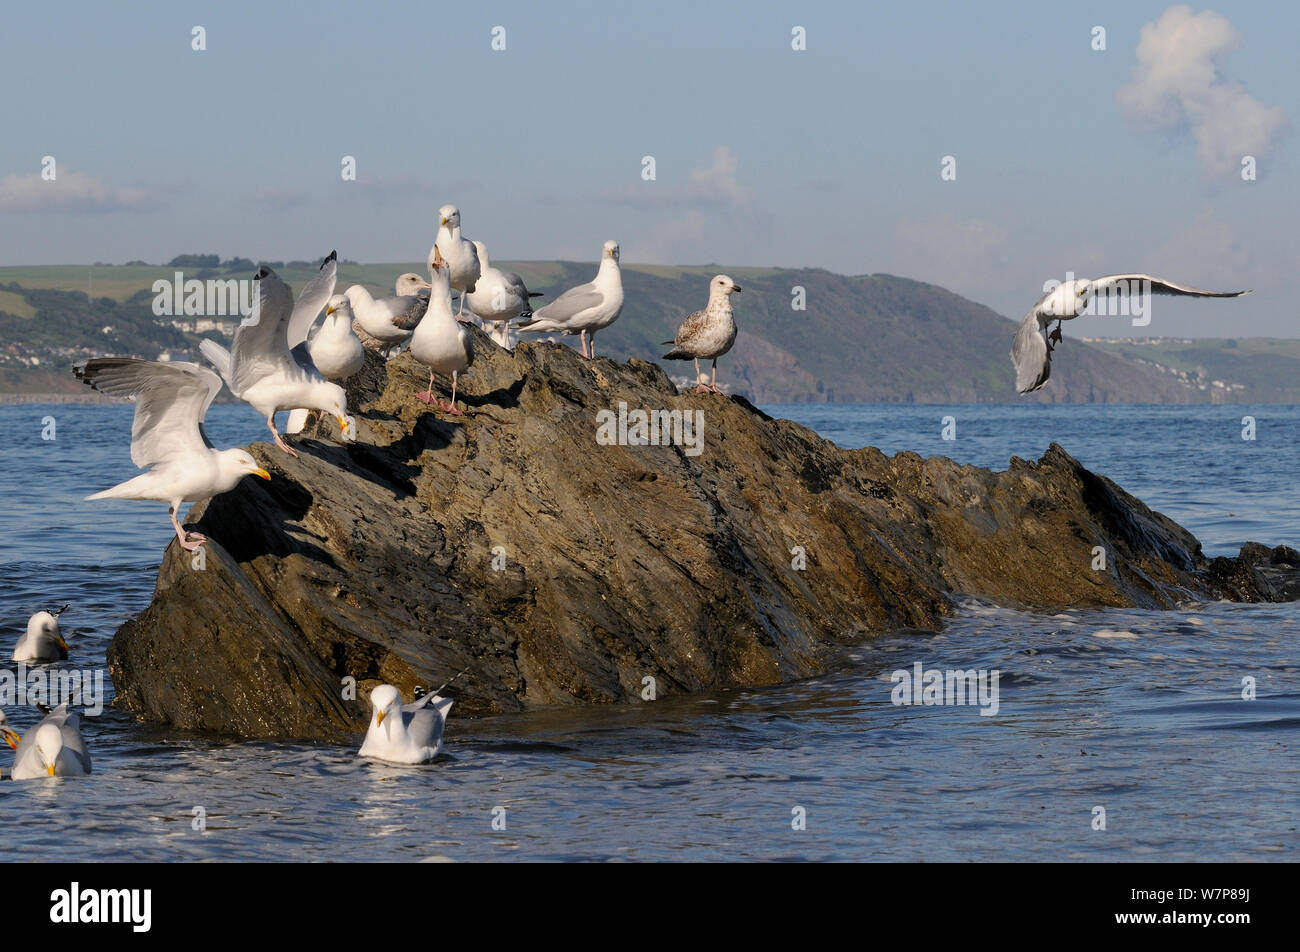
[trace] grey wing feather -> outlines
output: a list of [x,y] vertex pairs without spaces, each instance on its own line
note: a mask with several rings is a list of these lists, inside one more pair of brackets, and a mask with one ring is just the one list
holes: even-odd
[[403,719],[413,741],[423,746],[436,746],[443,733],[446,718],[453,704],[453,699],[440,697],[430,694],[411,704],[402,706]]
[[305,285],[298,297],[289,319],[287,338],[288,346],[292,348],[307,340],[312,326],[334,293],[337,280],[337,254],[333,251],[325,259],[317,275]]
[[382,302],[394,316],[392,320],[393,325],[403,330],[413,331],[427,311],[429,298],[417,295],[397,296],[385,298]]
[[601,305],[605,297],[591,282],[571,289],[546,306],[535,311],[531,321],[517,326],[524,328],[540,322],[550,322],[560,327],[582,311]]
[[1050,377],[1051,361],[1044,329],[1040,321],[1038,307],[1034,306],[1019,325],[1010,354],[1017,376],[1016,386],[1019,393],[1024,394],[1040,389]]
[[1236,297],[1251,293],[1251,290],[1227,292],[1219,292],[1204,290],[1178,284],[1146,274],[1113,274],[1092,280],[1094,294],[1100,291],[1105,292],[1112,288],[1121,291],[1127,291],[1135,285],[1148,285],[1152,293],[1168,295],[1223,298]]
[[155,466],[173,457],[213,448],[202,427],[207,410],[222,386],[221,378],[211,370],[188,362],[158,362],[127,358],[97,358],[77,364],[73,369],[77,377],[95,389],[108,395],[131,398],[135,404],[132,434],[131,459],[138,467]]
[[288,285],[272,272],[259,281],[258,311],[237,327],[231,349],[231,373],[229,383],[237,397],[268,373],[294,366],[287,343],[287,325],[293,309],[293,297]]

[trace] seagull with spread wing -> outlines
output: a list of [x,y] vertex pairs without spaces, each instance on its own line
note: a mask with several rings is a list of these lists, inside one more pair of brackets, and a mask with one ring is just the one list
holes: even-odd
[[85,497],[89,500],[108,499],[154,500],[168,503],[171,520],[181,547],[191,552],[200,547],[206,539],[197,533],[186,533],[176,516],[184,501],[199,501],[230,490],[247,474],[269,479],[270,475],[243,449],[216,450],[204,432],[202,424],[208,407],[223,385],[215,372],[188,362],[158,362],[112,357],[92,359],[75,365],[74,374],[85,383],[107,395],[131,398],[135,403],[131,450],[132,462],[148,471],[110,489]]
[[[258,284],[258,310],[237,328],[230,351],[211,339],[201,341],[200,351],[217,369],[235,395],[263,414],[277,446],[293,457],[299,455],[283,439],[275,424],[275,414],[281,410],[312,409],[335,416],[344,440],[353,438],[353,422],[347,412],[345,390],[324,378],[312,363],[305,337],[318,311],[330,298],[334,284],[316,288],[304,306],[295,308],[290,288],[269,267],[262,266],[254,276]],[[316,297],[320,303],[306,316]],[[290,335],[301,338],[291,346]]]
[[[1051,371],[1051,356],[1054,346],[1062,341],[1061,322],[1079,317],[1094,298],[1120,294],[1158,294],[1180,296],[1224,298],[1243,296],[1251,291],[1215,292],[1185,286],[1144,274],[1116,274],[1093,279],[1074,279],[1063,282],[1045,294],[1030,310],[1022,320],[1015,336],[1010,356],[1017,375],[1017,389],[1022,395],[1038,390],[1047,382]],[[1057,325],[1049,334],[1047,327],[1055,320]]]

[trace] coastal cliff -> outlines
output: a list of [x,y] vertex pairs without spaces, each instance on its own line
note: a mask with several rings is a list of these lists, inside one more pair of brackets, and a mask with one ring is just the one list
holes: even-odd
[[[1300,597],[1300,557],[1291,549],[1247,545],[1239,558],[1206,560],[1195,537],[1053,445],[1037,463],[1018,459],[998,473],[940,458],[842,449],[790,421],[771,419],[741,398],[677,393],[661,367],[644,361],[583,360],[573,349],[531,342],[508,354],[475,330],[478,361],[461,380],[459,417],[418,402],[428,372],[406,354],[386,364],[373,355],[348,390],[360,438],[340,446],[321,422],[297,441],[298,460],[262,443],[250,449],[271,474],[193,508],[187,520],[210,539],[199,558],[168,544],[151,605],[118,631],[107,655],[120,706],[151,721],[248,737],[338,740],[365,728],[368,689],[384,681],[404,691],[438,685],[456,673],[457,715],[476,715],[561,704],[639,701],[650,677],[659,696],[796,679],[824,671],[845,647],[888,629],[940,627],[959,595],[1035,610],[1111,606],[1169,607],[1191,599],[1273,600]],[[668,411],[658,445],[638,445],[640,411]],[[344,698],[348,678],[357,683],[356,698]]]

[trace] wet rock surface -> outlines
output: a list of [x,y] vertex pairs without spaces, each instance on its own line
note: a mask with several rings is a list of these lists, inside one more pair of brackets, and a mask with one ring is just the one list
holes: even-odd
[[[676,393],[662,369],[645,361],[584,360],[572,350],[550,343],[524,344],[508,354],[475,330],[478,361],[461,381],[459,417],[420,403],[428,372],[406,354],[386,364],[373,355],[348,390],[360,439],[340,446],[333,422],[315,423],[297,442],[298,460],[262,443],[251,450],[274,476],[269,483],[254,479],[192,510],[187,521],[209,537],[199,565],[173,541],[165,552],[151,606],[119,630],[108,654],[119,705],[149,720],[248,737],[338,740],[365,729],[368,688],[387,681],[410,695],[456,674],[457,715],[474,715],[562,704],[638,701],[649,677],[660,695],[798,679],[824,671],[844,646],[890,629],[939,627],[960,594],[1033,610],[1110,606],[1165,608],[1196,599],[1285,600],[1300,597],[1300,554],[1248,543],[1238,558],[1206,560],[1194,536],[1053,445],[1036,463],[1015,458],[999,473],[938,458],[842,449],[793,422],[771,419],[740,398]],[[633,425],[637,409],[703,414],[698,447],[685,429],[678,445],[601,445],[598,414],[623,404]],[[356,700],[344,700],[344,678],[357,681]]]

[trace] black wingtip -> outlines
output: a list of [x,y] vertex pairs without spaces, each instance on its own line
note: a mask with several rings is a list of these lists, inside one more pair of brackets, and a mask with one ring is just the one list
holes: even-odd
[[270,276],[272,270],[268,267],[264,265],[259,267],[254,276],[254,280],[262,280]]
[[323,261],[320,270],[323,270],[328,263],[332,261],[337,261],[337,251],[333,249],[327,257]]

